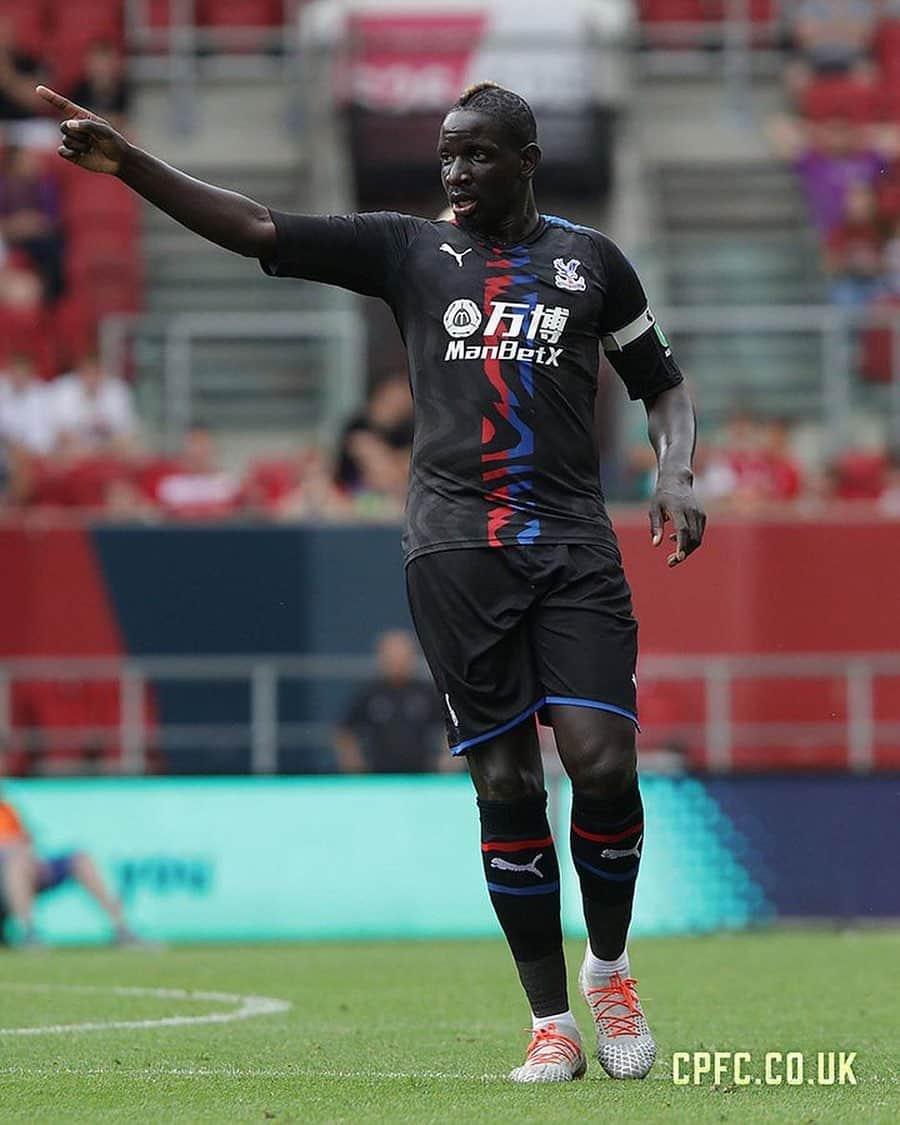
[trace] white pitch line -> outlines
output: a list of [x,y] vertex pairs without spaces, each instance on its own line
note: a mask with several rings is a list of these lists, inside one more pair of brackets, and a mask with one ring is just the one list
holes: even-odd
[[179,1078],[293,1079],[325,1078],[331,1079],[410,1080],[506,1081],[508,1076],[500,1074],[472,1074],[426,1070],[409,1072],[353,1070],[216,1067],[189,1067],[140,1069],[120,1067],[37,1067],[13,1066],[0,1068],[0,1077],[42,1078],[61,1074],[82,1077],[110,1076],[144,1080],[174,1077]]
[[113,986],[26,984],[12,982],[0,984],[0,988],[39,992],[58,991],[102,993],[126,996],[144,996],[155,998],[239,1004],[235,1011],[206,1013],[197,1015],[161,1017],[156,1019],[97,1021],[63,1024],[42,1025],[30,1027],[0,1027],[0,1037],[112,1030],[141,1030],[150,1028],[225,1023],[287,1011],[291,1006],[289,1002],[275,998],[211,991]]

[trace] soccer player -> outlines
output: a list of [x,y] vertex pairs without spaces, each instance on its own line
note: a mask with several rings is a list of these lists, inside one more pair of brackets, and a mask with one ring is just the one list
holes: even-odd
[[437,222],[393,213],[315,217],[274,212],[249,199],[190,178],[130,144],[100,119],[43,86],[39,93],[63,115],[61,157],[92,171],[112,174],[187,227],[229,250],[258,259],[270,275],[318,280],[385,299],[405,339],[415,408],[415,427],[404,540],[409,600],[419,638],[444,704],[450,748],[467,756],[481,818],[481,849],[489,892],[533,1014],[533,1033],[524,1064],[509,1075],[515,1082],[566,1081],[583,1076],[587,1061],[568,999],[560,919],[558,863],[548,821],[535,714],[550,724],[574,791],[571,836],[589,938],[578,982],[593,1016],[599,1061],[613,1078],[644,1077],[654,1062],[655,1046],[630,974],[626,939],[645,828],[636,770],[636,623],[614,533],[604,507],[592,421],[601,346],[634,399],[644,400],[659,474],[650,507],[651,542],[659,545],[671,520],[669,566],[678,566],[701,544],[706,520],[692,491],[695,414],[682,377],[634,269],[606,235],[538,212],[532,184],[541,157],[533,114],[523,98],[490,82],[466,90],[442,122],[438,144],[441,178],[454,217]]

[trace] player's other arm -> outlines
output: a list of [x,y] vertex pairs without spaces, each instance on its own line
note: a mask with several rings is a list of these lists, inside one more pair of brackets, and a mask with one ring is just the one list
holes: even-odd
[[663,541],[665,522],[672,522],[675,551],[668,556],[668,566],[676,566],[700,546],[707,520],[694,495],[692,464],[696,435],[694,408],[667,340],[648,305],[646,293],[631,263],[612,241],[600,235],[599,245],[606,286],[600,329],[603,351],[625,384],[631,399],[643,401],[647,410],[649,436],[657,456],[659,474],[649,510],[652,541],[655,546]]
[[131,144],[106,121],[47,87],[39,86],[36,93],[64,117],[60,127],[64,139],[58,149],[60,156],[87,170],[116,176],[136,192],[190,230],[224,248],[244,256],[265,259],[274,256],[276,245],[276,229],[268,209],[261,204],[237,193],[205,183],[187,175]]
[[684,382],[665,389],[645,402],[648,419],[648,433],[658,459],[658,479],[650,505],[650,523],[653,546],[658,546],[663,540],[665,522],[670,519],[674,530],[669,538],[675,541],[676,549],[668,558],[668,566],[676,566],[701,545],[707,519],[694,494],[692,463],[696,440],[696,424],[694,408]]

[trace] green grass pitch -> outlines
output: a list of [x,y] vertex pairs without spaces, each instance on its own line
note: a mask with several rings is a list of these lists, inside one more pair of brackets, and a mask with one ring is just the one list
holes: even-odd
[[[515,1087],[501,1077],[523,1056],[527,1016],[506,951],[499,942],[396,943],[178,948],[158,953],[94,950],[0,954],[0,1122],[101,1122],[441,1122],[609,1122],[615,1124],[664,1122],[895,1122],[900,1120],[898,1069],[900,1014],[900,936],[895,932],[774,932],[634,942],[633,967],[660,1050],[659,1062],[645,1082],[612,1082],[592,1063],[585,1081],[564,1085]],[[765,1051],[855,1051],[856,1086],[672,1085],[672,1052],[700,1050],[750,1050],[755,1074]],[[245,1001],[196,993],[256,995],[288,1002],[290,1007],[238,1020],[198,1023],[159,1023],[154,1021],[234,1013]],[[9,1033],[13,1029],[86,1024],[107,1026],[54,1033]],[[579,997],[572,997],[584,1032],[591,1030]],[[581,948],[568,949],[572,977]]]

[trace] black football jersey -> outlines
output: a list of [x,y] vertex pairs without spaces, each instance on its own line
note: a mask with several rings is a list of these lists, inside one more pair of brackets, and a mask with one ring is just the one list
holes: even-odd
[[272,213],[277,232],[276,257],[261,264],[268,274],[321,281],[384,299],[392,309],[406,346],[416,416],[404,539],[407,560],[431,551],[471,547],[568,543],[615,544],[601,490],[593,414],[601,346],[633,398],[649,399],[683,379],[653,315],[637,274],[617,245],[600,232],[544,215],[530,235],[513,245],[482,240],[455,224],[384,212],[318,217]]

